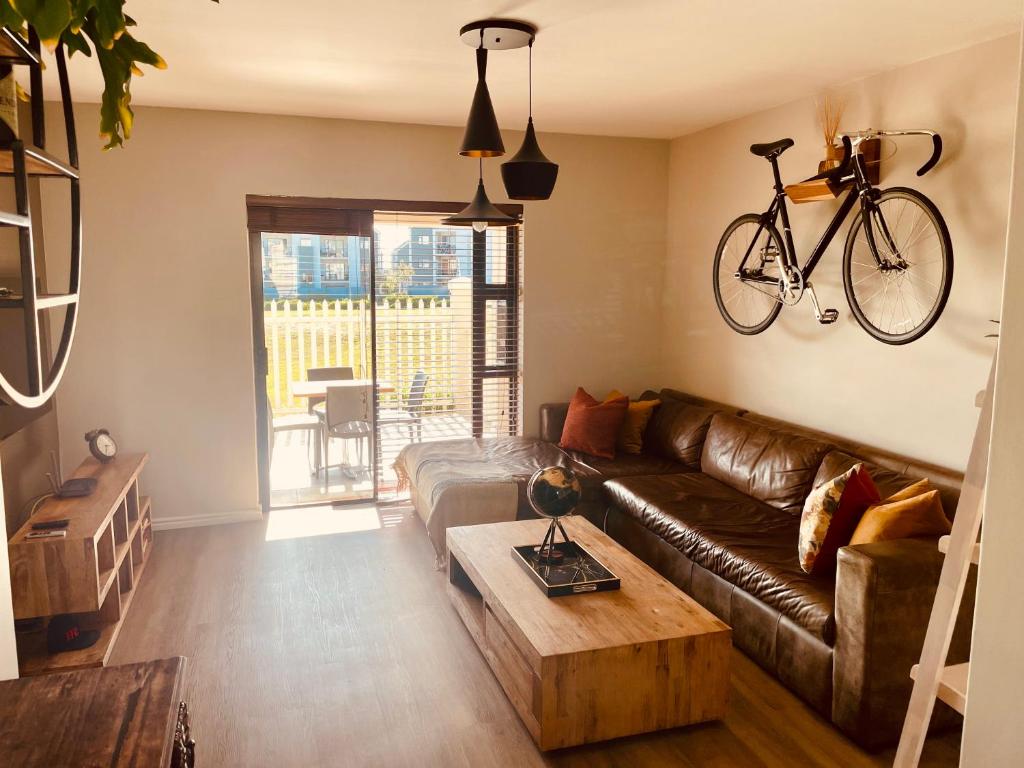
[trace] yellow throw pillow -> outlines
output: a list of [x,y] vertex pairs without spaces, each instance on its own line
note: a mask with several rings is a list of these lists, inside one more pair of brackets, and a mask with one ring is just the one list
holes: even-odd
[[913,484],[867,509],[849,541],[852,545],[919,536],[937,536],[950,533],[951,525],[944,512],[938,490],[931,489],[928,480],[924,479]]
[[[655,408],[660,404],[660,400],[640,400],[638,401],[630,401],[627,413],[619,432],[616,444],[617,449],[629,454],[641,454],[643,434]],[[605,401],[626,396],[616,390],[611,391]]]

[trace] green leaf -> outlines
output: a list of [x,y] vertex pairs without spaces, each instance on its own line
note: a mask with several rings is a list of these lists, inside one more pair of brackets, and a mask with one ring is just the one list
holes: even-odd
[[12,6],[8,0],[0,0],[0,25],[5,26],[14,31],[21,31],[24,26],[24,19]]
[[70,27],[62,36],[62,40],[65,44],[68,50],[69,58],[77,52],[81,53],[90,58],[92,54],[91,48],[85,36],[80,32],[72,32]]
[[122,146],[124,140],[130,137],[133,115],[130,105],[129,85],[131,76],[130,69],[116,52],[97,46],[96,51],[104,79],[105,85],[101,100],[100,119],[100,136],[108,140],[105,149],[110,149],[116,146]]
[[124,33],[126,25],[123,10],[124,0],[96,0],[95,9],[89,15],[95,19],[95,26],[98,38],[97,42],[104,48],[110,49],[118,38]]
[[69,26],[70,31],[77,34],[81,29],[90,10],[94,8],[96,4],[96,0],[71,0],[72,16]]
[[51,51],[55,49],[61,35],[70,22],[72,15],[70,0],[9,0],[14,8],[36,31],[42,43]]
[[120,53],[126,56],[132,61],[150,65],[158,69],[166,69],[167,65],[163,58],[144,43],[135,39],[131,34],[126,32],[118,39],[116,46]]

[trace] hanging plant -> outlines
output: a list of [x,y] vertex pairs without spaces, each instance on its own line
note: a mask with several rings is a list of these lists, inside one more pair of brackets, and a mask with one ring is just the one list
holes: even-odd
[[104,86],[101,102],[99,134],[106,141],[105,150],[121,145],[131,136],[133,121],[130,86],[133,75],[142,76],[141,64],[165,70],[166,64],[162,57],[126,30],[137,23],[123,12],[124,0],[0,0],[0,25],[24,34],[26,24],[33,28],[44,46],[52,52],[60,42],[65,45],[70,56],[80,53],[91,57],[94,49],[103,76]]

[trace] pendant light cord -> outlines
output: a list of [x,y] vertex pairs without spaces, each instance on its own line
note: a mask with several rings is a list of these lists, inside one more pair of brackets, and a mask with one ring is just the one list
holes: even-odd
[[528,77],[529,86],[528,90],[529,96],[529,116],[532,120],[532,52],[534,40],[532,36],[529,42]]

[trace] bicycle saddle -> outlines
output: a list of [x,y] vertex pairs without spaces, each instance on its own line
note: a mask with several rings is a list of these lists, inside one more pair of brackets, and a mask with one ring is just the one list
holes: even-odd
[[776,157],[780,155],[787,149],[793,146],[795,142],[790,138],[786,138],[772,142],[750,145],[750,152],[757,156],[767,158]]

